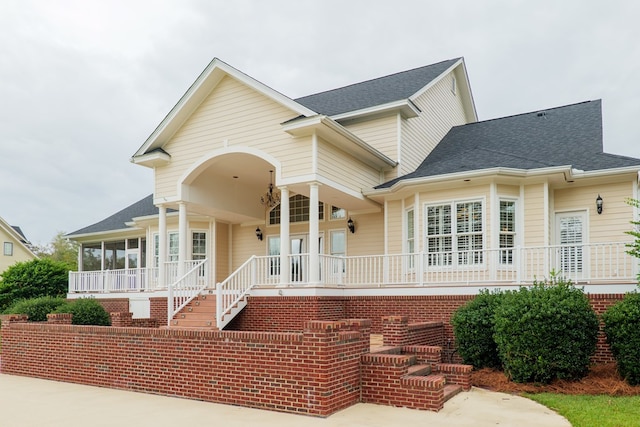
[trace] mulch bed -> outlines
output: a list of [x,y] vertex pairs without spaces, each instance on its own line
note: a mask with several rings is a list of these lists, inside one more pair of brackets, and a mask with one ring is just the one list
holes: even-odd
[[623,396],[640,395],[640,386],[631,386],[621,379],[614,364],[593,365],[587,376],[581,380],[575,381],[556,380],[548,385],[539,385],[530,383],[520,384],[509,381],[503,372],[486,368],[473,371],[472,376],[472,386],[513,394],[530,393],[540,393],[544,392],[566,394],[597,395]]

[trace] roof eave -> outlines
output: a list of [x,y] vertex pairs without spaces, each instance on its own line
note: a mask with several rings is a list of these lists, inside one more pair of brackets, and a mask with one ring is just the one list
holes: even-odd
[[283,130],[291,135],[296,137],[309,136],[313,134],[323,137],[326,141],[351,154],[368,164],[380,170],[386,170],[391,169],[397,165],[395,161],[375,149],[339,124],[331,118],[321,115],[317,115],[312,117],[298,119],[294,121],[282,124]]
[[364,196],[380,196],[386,194],[390,194],[407,187],[429,184],[438,182],[449,181],[467,180],[480,178],[494,175],[518,177],[524,178],[557,173],[561,173],[570,174],[572,166],[559,166],[546,168],[532,169],[505,168],[501,167],[467,171],[423,177],[413,178],[401,180],[389,187],[375,189],[363,192]]
[[153,168],[166,165],[170,162],[171,157],[168,153],[161,151],[154,151],[152,152],[132,157],[130,160],[132,163],[148,167]]
[[331,119],[338,121],[343,121],[357,119],[361,119],[366,117],[377,116],[398,112],[405,118],[413,118],[418,116],[420,112],[419,108],[409,99],[403,99],[363,109],[348,112],[331,116]]
[[228,75],[269,97],[281,104],[291,109],[294,113],[307,116],[317,114],[291,99],[254,79],[215,57],[203,71],[176,104],[132,157],[137,157],[146,154],[152,149],[159,148],[174,135],[179,128],[193,112],[206,98],[217,85],[223,77]]

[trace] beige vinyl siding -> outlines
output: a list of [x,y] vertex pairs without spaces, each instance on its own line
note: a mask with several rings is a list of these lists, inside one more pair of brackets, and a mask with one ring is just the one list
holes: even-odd
[[346,128],[374,148],[394,160],[398,161],[398,115],[394,114],[386,117],[377,118],[372,120],[350,124],[350,123],[345,124]]
[[396,254],[403,253],[403,236],[402,232],[403,228],[402,226],[403,212],[401,201],[391,201],[387,203],[387,219],[388,241],[388,254]]
[[413,101],[421,111],[419,117],[402,120],[401,135],[402,141],[399,167],[387,174],[386,178],[388,179],[414,171],[450,129],[454,126],[466,123],[464,108],[458,91],[455,95],[451,90],[451,74],[448,74]]
[[[384,217],[383,213],[374,213],[376,214],[359,215],[351,217],[355,223],[356,230],[354,235],[347,230],[347,255],[351,256],[374,255],[380,255],[384,253]],[[336,221],[330,221],[330,224]]]
[[520,186],[508,185],[499,184],[498,186],[497,184],[497,189],[498,197],[519,198],[520,194]]
[[295,113],[228,76],[221,80],[217,86],[163,148],[171,155],[170,164],[155,169],[155,197],[175,196],[178,181],[185,171],[211,151],[223,148],[226,140],[229,147],[238,146],[253,147],[285,160],[283,174],[288,174],[287,167],[292,164],[297,165],[300,160],[310,158],[309,144],[301,144],[282,131],[281,123],[294,117]]
[[524,210],[524,236],[522,246],[543,246],[545,243],[545,236],[548,235],[549,230],[545,230],[544,213],[544,202],[545,188],[544,184],[535,184],[525,186],[524,191],[524,202],[522,207]]
[[328,177],[331,180],[342,184],[354,191],[360,192],[364,189],[370,189],[379,183],[379,172],[354,157],[347,154],[333,145],[328,143],[322,139],[318,139],[318,173],[322,176]]
[[[7,268],[18,262],[32,261],[36,257],[24,248],[22,244],[16,240],[2,229],[0,229],[0,277]],[[9,256],[4,256],[4,243],[7,242],[12,243],[13,247],[13,255]]]
[[[594,243],[628,241],[632,238],[624,232],[633,229],[630,223],[633,219],[633,208],[625,203],[625,199],[633,196],[633,182],[623,182],[621,183],[601,185],[590,187],[576,187],[554,191],[555,212],[588,211],[589,242]],[[596,208],[596,199],[599,193],[603,199],[603,213],[598,216]]]
[[216,273],[215,282],[221,282],[231,273],[230,268],[229,237],[229,225],[225,223],[218,223],[216,225],[216,240],[215,242],[216,252],[215,261]]

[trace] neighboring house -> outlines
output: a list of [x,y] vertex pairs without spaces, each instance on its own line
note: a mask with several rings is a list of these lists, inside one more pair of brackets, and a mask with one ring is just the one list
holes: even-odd
[[130,160],[154,172],[153,194],[98,223],[67,235],[81,244],[80,272],[70,273],[70,298],[93,293],[97,298],[128,299],[135,317],[149,316],[152,298],[169,298],[169,319],[192,296],[208,288],[218,291],[218,327],[226,325],[234,306],[241,310],[245,295],[278,295],[293,289],[295,295],[401,295],[472,294],[485,287],[517,286],[547,277],[553,271],[585,285],[585,290],[617,294],[635,288],[638,263],[624,252],[631,221],[638,215],[624,200],[638,197],[639,159],[603,153],[601,101],[593,101],[478,122],[464,60],[458,58],[293,100],[215,58]]
[[38,257],[31,250],[29,242],[20,228],[16,226],[10,226],[5,220],[0,217],[0,242],[2,242],[2,253],[0,256],[0,277],[7,268],[18,262],[30,261]]

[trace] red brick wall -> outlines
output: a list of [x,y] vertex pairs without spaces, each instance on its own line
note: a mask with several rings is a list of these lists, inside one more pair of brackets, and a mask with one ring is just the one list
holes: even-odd
[[305,324],[303,333],[245,332],[232,331],[223,332],[170,329],[153,329],[63,325],[40,323],[22,323],[4,320],[0,329],[2,344],[2,372],[70,382],[182,397],[200,400],[321,416],[325,416],[358,402],[360,398],[359,358],[368,348],[368,321],[330,322],[310,321]]
[[108,313],[115,312],[129,312],[129,299],[125,298],[116,298],[108,299],[96,298],[96,301],[102,305]]
[[344,299],[340,297],[249,297],[247,307],[227,326],[228,330],[294,332],[301,331],[305,322],[312,320],[320,320],[333,321],[346,318]]
[[[335,320],[345,318],[371,319],[371,333],[381,334],[383,330],[383,316],[405,316],[411,324],[438,320],[444,324],[443,346],[447,348],[447,342],[452,348],[454,340],[451,318],[454,312],[474,297],[467,295],[457,296],[371,296],[349,297],[251,297],[248,301],[248,305],[230,325],[229,329],[235,330],[268,331],[301,331],[305,320]],[[616,302],[622,300],[624,294],[588,294],[595,311],[599,315]],[[608,363],[614,361],[602,330],[599,335],[598,348],[592,360],[597,363]],[[461,361],[454,354],[450,361]]]
[[167,326],[167,317],[168,303],[166,297],[158,297],[154,298],[150,298],[150,315],[151,319],[157,319],[158,325],[163,326]]

